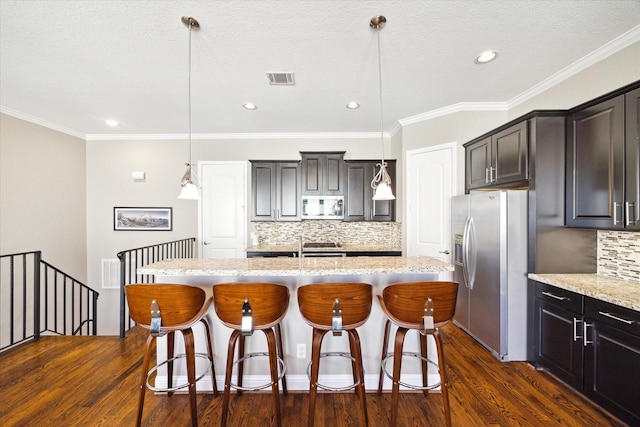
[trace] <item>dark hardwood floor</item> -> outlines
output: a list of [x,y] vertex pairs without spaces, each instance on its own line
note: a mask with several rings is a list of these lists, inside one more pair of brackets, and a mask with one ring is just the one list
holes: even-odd
[[[134,328],[122,342],[116,337],[46,337],[0,355],[0,426],[135,426],[138,396],[137,391],[146,331]],[[453,426],[623,426],[619,421],[546,373],[534,370],[524,362],[501,363],[453,324],[442,329],[450,381],[450,396]],[[188,426],[190,422],[188,399],[186,395],[163,396],[147,392],[142,425],[153,426]],[[427,396],[417,393],[405,393],[400,396],[399,426],[444,426],[441,395],[435,393]],[[361,423],[355,393],[322,393],[317,404],[316,426],[357,426]],[[231,399],[230,426],[273,426],[271,398],[268,393],[247,393]],[[306,426],[308,394],[299,392],[282,397],[283,426]],[[388,426],[390,394],[367,393],[367,401],[371,427]],[[203,394],[197,397],[200,426],[219,425],[222,397]]]

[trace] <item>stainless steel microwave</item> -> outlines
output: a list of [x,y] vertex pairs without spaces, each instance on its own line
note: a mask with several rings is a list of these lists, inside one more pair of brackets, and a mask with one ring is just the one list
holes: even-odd
[[344,219],[344,212],[343,208],[344,204],[344,196],[302,196],[302,219]]

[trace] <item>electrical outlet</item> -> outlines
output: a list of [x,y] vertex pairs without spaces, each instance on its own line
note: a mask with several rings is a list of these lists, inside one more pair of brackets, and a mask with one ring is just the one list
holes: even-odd
[[306,356],[306,345],[304,344],[297,344],[297,358],[305,358]]

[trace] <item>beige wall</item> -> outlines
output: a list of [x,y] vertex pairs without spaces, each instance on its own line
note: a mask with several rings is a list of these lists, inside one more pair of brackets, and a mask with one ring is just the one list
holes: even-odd
[[559,83],[536,96],[511,108],[509,112],[509,120],[514,119],[533,110],[540,109],[569,109],[600,96],[634,82],[640,79],[640,41],[624,49]]
[[0,113],[0,254],[41,250],[44,260],[81,281],[86,281],[87,257],[85,140],[81,139]]

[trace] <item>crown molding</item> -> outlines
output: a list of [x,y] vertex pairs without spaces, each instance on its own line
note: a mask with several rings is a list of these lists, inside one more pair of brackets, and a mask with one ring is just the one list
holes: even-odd
[[529,89],[513,98],[507,102],[509,110],[520,104],[552,88],[565,80],[599,62],[631,45],[640,41],[640,24],[630,30],[583,57]]
[[[263,140],[312,139],[370,139],[379,138],[380,132],[344,132],[342,133],[214,133],[192,134],[191,139],[194,140]],[[86,141],[144,140],[184,140],[189,138],[189,134],[182,133],[178,134],[90,134],[86,135]],[[389,133],[384,133],[385,138],[389,138]]]
[[29,115],[13,109],[1,106],[0,107],[0,113],[1,113],[26,121],[35,124],[75,137],[85,140],[86,139],[86,135],[80,132],[59,125],[39,118],[31,115]]
[[503,102],[490,102],[486,103],[468,102],[462,102],[424,113],[399,120],[400,125],[404,126],[447,115],[460,112],[469,111],[473,111],[477,112],[482,111],[507,111],[508,109],[507,103]]

